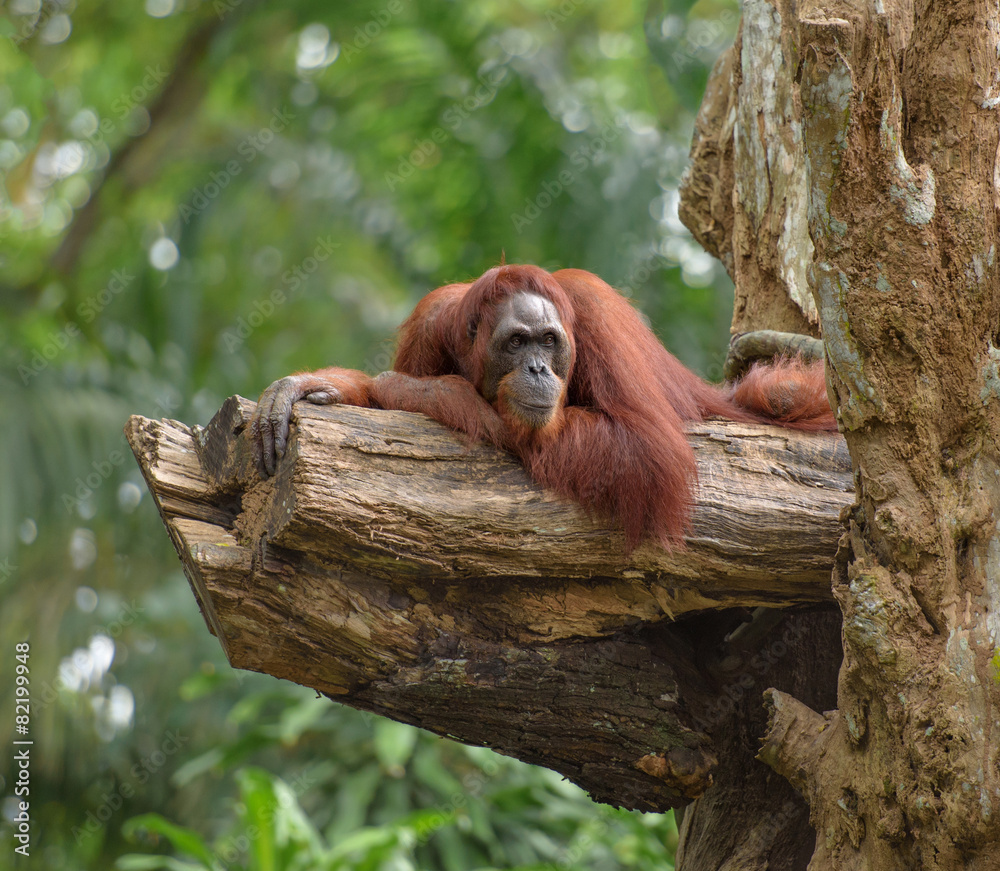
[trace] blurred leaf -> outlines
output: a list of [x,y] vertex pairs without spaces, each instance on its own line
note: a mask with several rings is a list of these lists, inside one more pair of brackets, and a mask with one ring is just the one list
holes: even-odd
[[177,786],[182,787],[214,768],[219,768],[225,756],[224,752],[219,748],[214,747],[191,759],[176,770],[172,779]]
[[403,769],[409,760],[416,745],[417,737],[417,730],[410,726],[385,719],[380,719],[374,723],[374,747],[376,756],[384,769],[394,776],[401,776]]
[[275,831],[277,817],[282,811],[271,776],[265,772],[258,769],[242,769],[237,774],[237,781],[245,808],[244,819],[247,829],[254,834],[249,840],[253,867],[259,871],[277,871],[277,849]]
[[188,677],[181,685],[179,689],[179,697],[187,702],[192,702],[211,694],[224,685],[229,680],[228,676],[216,672],[210,673],[199,672]]
[[144,814],[128,821],[124,827],[125,837],[134,837],[138,835],[156,834],[166,838],[177,851],[197,859],[207,868],[211,867],[214,858],[207,845],[197,833],[189,829],[176,825],[158,814]]
[[282,713],[280,723],[280,739],[284,745],[291,745],[297,742],[303,734],[316,726],[321,720],[328,709],[330,703],[326,698],[314,697],[307,699],[303,699],[299,704],[291,706]]
[[121,871],[152,871],[152,869],[166,869],[166,871],[193,871],[207,867],[181,861],[170,857],[135,854],[123,855],[115,861],[115,867]]

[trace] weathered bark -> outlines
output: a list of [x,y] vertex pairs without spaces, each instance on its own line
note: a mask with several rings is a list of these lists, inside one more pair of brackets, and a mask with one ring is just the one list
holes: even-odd
[[729,726],[750,685],[816,642],[804,626],[829,625],[829,617],[795,614],[778,629],[760,616],[727,642],[727,635],[749,619],[747,610],[710,624],[695,619],[671,623],[681,613],[736,605],[831,605],[828,580],[840,527],[839,510],[852,501],[846,456],[840,436],[812,436],[721,422],[691,426],[700,472],[699,498],[689,548],[672,553],[646,545],[625,559],[621,533],[606,530],[575,507],[536,488],[513,458],[489,448],[468,445],[420,414],[298,405],[295,435],[274,479],[262,482],[250,466],[244,429],[253,404],[233,397],[205,430],[133,417],[126,432],[209,624],[233,665],[277,675],[315,688],[337,700],[553,768],[609,803],[657,811],[685,803],[708,788],[717,762],[711,740]]
[[[624,559],[624,536],[587,517],[578,506],[535,487],[515,460],[491,447],[467,445],[428,419],[404,413],[300,405],[291,459],[272,480],[261,485],[245,454],[241,428],[253,404],[233,398],[202,437],[205,468],[219,490],[245,490],[235,528],[243,542],[258,541],[332,561],[349,559],[356,571],[381,578],[451,581],[503,577],[502,593],[489,609],[516,612],[523,638],[565,637],[621,628],[620,620],[655,620],[718,607],[784,606],[830,600],[829,572],[838,541],[840,511],[852,503],[846,453],[840,436],[811,436],[780,429],[716,422],[689,426],[699,463],[699,481],[692,529],[685,548],[672,553],[647,543]],[[541,598],[540,578],[558,578],[563,596],[578,597],[583,609]],[[605,578],[599,588],[587,581]]]
[[699,242],[722,261],[735,284],[733,334],[757,330],[772,330],[818,336],[818,315],[805,272],[813,256],[806,217],[808,177],[800,127],[788,122],[798,116],[798,97],[788,67],[793,75],[797,45],[775,24],[772,6],[764,0],[747,1],[735,44],[721,56],[712,73],[696,123],[690,165],[681,184],[680,217]]
[[737,277],[732,245],[734,221],[733,190],[735,185],[733,156],[736,95],[734,63],[738,62],[742,36],[742,26],[734,45],[720,55],[707,82],[705,95],[696,119],[689,164],[681,180],[679,208],[679,217],[706,251],[720,260],[735,284]]
[[[816,613],[780,615],[781,624],[762,637],[762,646],[750,657],[727,656],[725,681],[719,688],[719,699],[732,699],[713,734],[712,749],[717,758],[713,786],[683,812],[677,856],[678,869],[710,869],[714,871],[790,871],[805,868],[814,849],[815,834],[810,824],[808,807],[792,785],[754,757],[767,724],[767,713],[761,703],[761,693],[776,685],[820,711],[836,705],[836,678],[841,659],[840,643],[841,621],[836,609]],[[719,625],[731,615],[703,615],[700,629],[707,634],[720,631]]]
[[[1000,380],[1000,280],[996,258],[1000,201],[1000,80],[997,60],[1000,13],[996,3],[883,0],[877,3],[746,0],[741,54],[736,52],[729,69],[753,73],[765,89],[743,113],[744,79],[728,99],[737,109],[734,167],[714,167],[717,178],[734,177],[733,249],[739,294],[739,251],[751,251],[781,277],[782,251],[798,250],[816,301],[827,351],[829,379],[852,457],[859,497],[849,543],[835,573],[835,592],[844,616],[844,651],[837,710],[823,718],[792,695],[770,694],[772,724],[761,756],[806,795],[820,837],[810,869],[1000,868]],[[758,292],[792,299],[790,282],[761,281]],[[726,198],[716,192],[711,200],[686,205],[686,213],[704,217]],[[809,207],[799,204],[804,167]],[[710,112],[725,100],[715,89]]]

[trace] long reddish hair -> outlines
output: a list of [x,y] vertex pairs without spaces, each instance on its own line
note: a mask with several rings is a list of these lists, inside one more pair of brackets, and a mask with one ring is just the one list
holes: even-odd
[[[822,369],[790,361],[773,368],[754,369],[738,386],[717,387],[703,381],[666,350],[630,302],[595,275],[575,268],[550,273],[536,266],[504,264],[489,270],[472,283],[446,285],[425,297],[401,328],[395,370],[423,378],[457,375],[481,388],[489,339],[497,323],[499,303],[518,292],[538,295],[553,303],[573,349],[563,409],[543,431],[508,424],[505,434],[492,440],[518,454],[534,480],[576,502],[597,516],[616,519],[623,527],[629,549],[647,536],[669,547],[678,542],[689,527],[696,472],[695,455],[684,431],[683,422],[716,416],[747,422],[770,423],[807,430],[836,428],[825,393]],[[448,424],[482,436],[479,413]]]

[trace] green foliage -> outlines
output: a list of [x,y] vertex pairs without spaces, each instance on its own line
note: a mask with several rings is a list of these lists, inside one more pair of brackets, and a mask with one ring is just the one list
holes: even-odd
[[[337,786],[342,798],[351,795],[351,813],[321,828],[303,807],[302,791],[309,788],[309,776],[302,776],[292,785],[260,768],[239,768],[234,775],[239,794],[226,829],[210,843],[196,830],[179,826],[159,814],[147,814],[130,819],[124,833],[134,843],[154,849],[155,853],[130,853],[116,860],[118,869],[238,868],[250,871],[373,871],[430,867],[459,871],[477,868],[525,869],[558,867],[570,869],[663,868],[668,860],[665,846],[677,838],[671,817],[641,817],[604,807],[596,811],[580,800],[579,792],[550,773],[537,771],[519,779],[515,769],[527,770],[509,761],[500,764],[490,753],[466,754],[464,783],[455,783],[454,770],[442,764],[439,749],[424,736],[409,780],[451,798],[416,808],[375,809],[380,822],[368,825],[356,814],[360,802],[374,799],[377,791],[370,767]],[[392,723],[379,723],[384,730],[415,748],[417,731]],[[489,813],[476,799],[480,789],[488,799]]]
[[[233,731],[227,740],[186,761],[173,773],[172,782],[196,795],[215,777],[227,782],[231,772],[246,772],[250,759],[281,767],[286,785],[281,805],[305,814],[318,835],[310,840],[315,867],[326,867],[317,856],[335,855],[338,861],[329,867],[418,867],[462,871],[472,868],[511,868],[547,864],[581,869],[660,868],[668,863],[676,836],[672,817],[630,813],[592,804],[579,789],[551,772],[532,768],[484,749],[459,745],[407,726],[340,707],[290,684],[262,683],[260,689],[244,693],[226,718]],[[261,824],[247,818],[248,801],[239,798],[226,815],[206,806],[215,834],[208,848],[214,857],[236,848],[247,854]],[[176,837],[163,841],[142,833],[152,827],[130,822],[129,837],[140,846],[180,857],[186,851]],[[197,678],[187,681],[184,694],[218,693],[218,683]],[[244,867],[227,855],[224,867]],[[235,775],[245,793],[247,774]],[[269,824],[281,828],[277,816]],[[278,842],[273,832],[265,840]]]
[[[633,297],[674,352],[702,373],[718,373],[732,304],[728,283],[676,220],[676,190],[707,69],[735,30],[736,0],[609,4],[594,0],[481,2],[192,0],[72,3],[9,3],[0,17],[0,588],[7,639],[31,642],[34,857],[39,868],[107,869],[127,851],[146,851],[128,867],[186,867],[256,822],[273,795],[295,794],[239,862],[283,868],[289,843],[304,855],[390,867],[664,867],[671,819],[609,812],[551,774],[352,712],[263,677],[232,672],[202,619],[120,431],[130,413],[205,423],[229,393],[252,395],[287,371],[333,363],[378,371],[391,365],[392,331],[421,295],[436,285],[477,275],[500,259],[592,269]],[[0,711],[13,711],[12,682],[0,681]],[[0,826],[0,849],[10,856],[10,826]],[[0,717],[0,739],[10,742],[12,717]]]

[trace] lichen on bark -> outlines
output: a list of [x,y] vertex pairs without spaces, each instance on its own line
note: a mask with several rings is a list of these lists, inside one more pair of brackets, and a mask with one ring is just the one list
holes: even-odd
[[[808,800],[820,837],[810,868],[1000,868],[1000,600],[1000,354],[1000,276],[996,262],[1000,192],[1000,76],[997,72],[1000,10],[990,2],[808,2],[761,1],[747,4],[741,42],[735,48],[732,102],[740,101],[750,76],[783,97],[741,106],[734,139],[733,238],[737,295],[765,297],[735,313],[740,328],[782,328],[757,319],[797,307],[787,282],[772,280],[781,273],[781,248],[768,233],[802,175],[797,161],[769,161],[759,131],[780,131],[781,142],[802,144],[808,189],[808,278],[826,345],[829,384],[852,456],[858,499],[834,577],[834,591],[844,615],[844,655],[836,712],[825,718],[810,717],[792,697],[772,705],[772,726],[762,757],[796,783]],[[705,215],[706,204],[684,202],[682,215]]]

